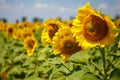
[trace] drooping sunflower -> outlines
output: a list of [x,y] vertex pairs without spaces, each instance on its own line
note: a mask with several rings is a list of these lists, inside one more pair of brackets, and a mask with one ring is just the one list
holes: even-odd
[[49,46],[47,45],[51,44],[51,42],[55,34],[61,26],[61,22],[58,20],[51,19],[47,19],[44,23],[44,28],[42,32],[41,38],[42,44],[45,46]]
[[78,9],[78,14],[74,20],[73,22],[73,26],[72,31],[77,42],[79,42],[79,46],[80,45],[85,48],[97,46],[96,45],[104,46],[108,44],[113,42],[114,40],[114,32],[115,26],[114,24],[108,16],[105,16],[97,12],[93,9],[92,8],[90,5],[89,1],[84,7]]
[[70,27],[66,26],[63,26],[63,27],[59,29],[57,33],[56,32],[54,39],[53,37],[52,46],[54,49],[54,54],[60,54],[63,59],[63,60],[67,60],[71,55],[78,51],[82,49],[81,46],[78,46],[78,42],[76,42],[74,37],[73,36],[72,31],[71,33]]
[[27,51],[27,55],[30,56],[32,56],[36,47],[37,47],[37,42],[35,38],[33,37],[27,37],[24,42],[24,46]]

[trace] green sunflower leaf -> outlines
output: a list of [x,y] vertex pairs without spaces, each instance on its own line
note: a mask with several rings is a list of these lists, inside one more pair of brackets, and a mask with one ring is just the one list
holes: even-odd
[[68,79],[65,80],[100,80],[96,77],[98,76],[96,76],[91,73],[86,73],[86,72],[82,70],[80,71],[74,72],[73,74],[66,78]]
[[120,80],[120,69],[116,69],[111,72],[111,75],[110,78],[111,76],[110,80]]
[[90,56],[86,51],[80,51],[72,55],[69,59],[71,61],[78,63],[82,63],[85,64],[83,63],[87,64],[89,60]]

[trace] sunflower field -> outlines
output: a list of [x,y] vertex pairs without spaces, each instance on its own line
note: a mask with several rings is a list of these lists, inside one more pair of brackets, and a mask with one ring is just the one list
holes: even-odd
[[61,20],[58,18],[49,18],[42,22],[38,21],[36,22],[28,22],[30,21],[26,20],[23,22],[21,22],[13,24],[9,24],[2,21],[0,21],[0,80],[120,80],[120,18],[113,20],[109,16],[104,14],[100,11],[97,11],[91,7],[90,3],[89,2],[84,5],[84,6],[77,9],[77,14],[73,20]]

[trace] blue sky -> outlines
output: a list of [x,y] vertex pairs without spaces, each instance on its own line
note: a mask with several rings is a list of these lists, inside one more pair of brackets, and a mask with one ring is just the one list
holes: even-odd
[[120,0],[0,0],[0,18],[7,18],[8,20],[8,22],[13,23],[18,19],[18,20],[22,20],[21,19],[22,16],[26,16],[29,21],[33,21],[31,20],[35,17],[41,18],[45,20],[47,18],[52,18],[61,17],[63,19],[69,19],[70,16],[75,16],[77,14],[77,10],[78,8],[83,6],[89,1],[91,5],[93,8],[99,10],[97,9],[102,9],[102,12],[107,15],[111,16],[113,18],[116,14],[120,14]]

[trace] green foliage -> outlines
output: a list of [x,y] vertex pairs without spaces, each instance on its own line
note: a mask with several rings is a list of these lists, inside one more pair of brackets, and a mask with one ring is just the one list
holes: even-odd
[[111,79],[109,80],[119,80],[120,78],[119,74],[120,76],[120,69],[118,68],[116,69],[111,72],[111,77],[110,75]]
[[42,30],[43,29],[39,29],[34,35],[37,40],[38,40],[39,44],[34,53],[32,57],[27,56],[26,51],[23,46],[23,42],[21,42],[17,40],[12,39],[12,38],[7,36],[7,38],[1,31],[0,34],[0,43],[1,41],[0,48],[0,80],[119,80],[120,78],[120,50],[117,46],[117,42],[120,40],[115,40],[117,41],[113,44],[111,44],[102,48],[98,46],[89,49],[84,51],[80,51],[72,55],[66,62],[61,59],[60,55],[55,55],[53,54],[53,50],[51,46],[46,47],[42,46],[38,34],[40,35]]

